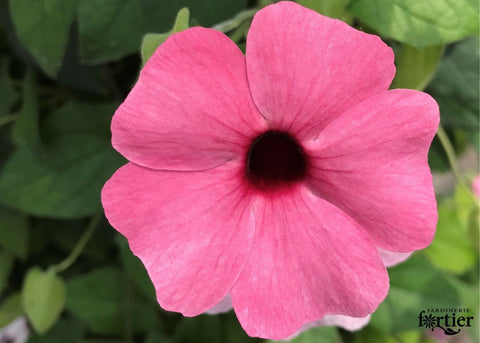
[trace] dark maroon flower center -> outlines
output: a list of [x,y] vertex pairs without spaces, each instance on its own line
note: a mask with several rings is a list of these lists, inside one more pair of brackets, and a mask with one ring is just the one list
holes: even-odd
[[270,130],[260,135],[254,139],[248,150],[246,164],[246,175],[249,181],[259,188],[269,188],[301,180],[306,175],[307,160],[306,156],[302,148],[295,138],[285,132]]

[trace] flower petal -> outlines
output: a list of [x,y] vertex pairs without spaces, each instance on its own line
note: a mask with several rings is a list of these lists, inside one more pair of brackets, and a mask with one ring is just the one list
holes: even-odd
[[480,175],[477,175],[472,182],[471,188],[474,194],[477,198],[480,198]]
[[256,133],[264,129],[265,122],[256,109],[249,92],[245,68],[245,59],[242,53],[232,41],[222,33],[209,29],[196,27],[173,35],[159,47],[143,69],[137,83],[124,102],[117,110],[112,121],[112,145],[131,162],[154,169],[179,170],[202,170],[214,167],[234,158],[243,157],[245,146]]
[[241,271],[249,254],[254,230],[253,214],[249,202],[249,197],[245,197],[238,179],[238,167],[232,162],[211,170],[200,172],[171,172],[150,170],[130,163],[119,169],[102,189],[102,201],[106,215],[111,225],[127,238],[131,249],[143,262],[155,287],[160,305],[166,310],[180,312],[188,316],[198,315],[218,304],[227,294]]
[[369,315],[360,318],[340,315],[328,315],[320,320],[315,322],[316,326],[338,326],[349,331],[357,331],[363,328],[369,323],[371,316]]
[[256,231],[251,254],[243,271],[231,291],[233,307],[241,324],[249,335],[274,339],[282,339],[294,333],[307,323],[321,318],[327,314],[338,314],[362,317],[374,311],[387,294],[389,283],[387,274],[377,250],[366,234],[357,224],[341,211],[303,187],[299,187],[292,195],[283,197],[263,199],[257,199],[254,208],[256,223]]
[[11,343],[23,343],[27,341],[30,335],[30,330],[29,325],[27,319],[23,316],[19,316],[8,324],[0,328],[0,342]]
[[411,256],[413,252],[395,252],[386,250],[379,248],[379,252],[383,262],[386,267],[391,267],[396,265],[405,261]]
[[377,37],[356,30],[341,21],[328,18],[292,2],[282,2],[265,8],[257,13],[253,20],[248,36],[246,57],[248,78],[254,102],[273,128],[288,130],[300,140],[318,134],[319,130],[345,111],[361,101],[379,92],[387,90],[395,74],[393,51]]
[[382,93],[367,100],[344,114],[323,130],[317,139],[303,144],[311,157],[311,176],[308,182],[315,193],[341,209],[352,217],[372,238],[378,247],[388,250],[400,252],[407,252],[424,248],[432,241],[435,231],[437,219],[436,203],[427,156],[428,150],[439,123],[439,114],[438,105],[428,94],[411,90],[398,89]]
[[224,313],[229,311],[232,309],[232,305],[231,294],[226,294],[228,295],[224,298],[216,305],[212,308],[205,312],[205,313],[214,315],[215,314]]

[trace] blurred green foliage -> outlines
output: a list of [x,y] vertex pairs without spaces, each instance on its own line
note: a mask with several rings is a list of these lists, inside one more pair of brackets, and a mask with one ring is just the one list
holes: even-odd
[[[194,25],[212,26],[225,32],[244,50],[246,36],[253,13],[271,1],[223,0],[0,0],[0,328],[22,313],[27,316],[34,330],[28,343],[175,342],[260,342],[245,334],[232,312],[216,316],[203,315],[196,318],[187,318],[161,310],[156,302],[154,289],[142,264],[131,252],[125,239],[117,234],[101,216],[100,191],[103,184],[125,160],[111,148],[109,126],[114,111],[132,87],[142,64],[169,35]],[[458,157],[472,145],[478,152],[479,72],[478,0],[414,0],[297,0],[301,4],[380,36],[395,49],[398,72],[393,87],[424,89],[436,99],[441,109],[441,121]],[[478,200],[474,199],[468,185],[478,171],[475,165],[462,169],[461,183],[438,195],[439,222],[437,235],[432,245],[400,265],[390,268],[391,288],[389,295],[372,316],[370,324],[358,333],[323,327],[310,330],[291,340],[296,343],[331,342],[434,342],[428,331],[418,327],[418,314],[423,308],[440,306],[467,307],[478,319]],[[451,163],[440,140],[434,140],[429,158],[434,174],[451,173]],[[478,327],[464,330],[471,341],[478,341]]]
[[352,0],[347,10],[353,14],[363,22],[370,26],[386,38],[391,38],[418,48],[448,43],[459,40],[469,35],[478,35],[479,15],[479,2],[475,0],[459,0],[455,1],[443,0],[392,0],[388,1],[378,0]]
[[64,281],[56,274],[55,270],[51,269],[43,271],[36,267],[32,267],[27,271],[22,289],[22,306],[28,319],[35,331],[41,334],[45,333],[57,322],[59,317],[65,306],[66,289]]
[[169,36],[174,33],[180,32],[189,28],[190,13],[187,7],[180,9],[177,15],[173,26],[171,30],[165,33],[148,33],[144,35],[141,46],[140,51],[141,57],[144,65],[153,54],[160,44],[166,41]]

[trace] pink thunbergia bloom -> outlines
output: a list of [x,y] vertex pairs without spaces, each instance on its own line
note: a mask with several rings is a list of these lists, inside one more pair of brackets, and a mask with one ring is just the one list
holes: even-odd
[[480,198],[480,175],[478,175],[473,179],[471,187],[474,194],[477,198]]
[[19,316],[4,327],[0,328],[0,343],[25,343],[28,339],[30,335],[30,329],[28,325],[27,319],[23,316]]
[[227,36],[212,29],[195,27],[173,35],[159,47],[142,70],[137,83],[112,119],[112,146],[130,161],[116,172],[103,188],[102,201],[109,223],[128,239],[131,249],[143,262],[155,287],[161,308],[191,316],[233,309],[248,335],[282,340],[308,325],[337,325],[354,329],[363,326],[388,292],[389,280],[385,266],[397,263],[430,244],[436,231],[437,211],[427,153],[439,122],[439,111],[436,102],[426,93],[404,89],[388,90],[395,73],[393,51],[378,37],[355,30],[343,22],[325,17],[292,2],[282,2],[265,7],[255,15],[248,36],[245,56]]

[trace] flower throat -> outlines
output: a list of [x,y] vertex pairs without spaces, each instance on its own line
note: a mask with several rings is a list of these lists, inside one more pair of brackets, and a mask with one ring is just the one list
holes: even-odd
[[247,179],[259,188],[270,188],[301,180],[306,174],[307,161],[305,153],[299,143],[289,134],[279,131],[270,130],[260,135],[253,141],[248,150],[246,164],[246,173]]

